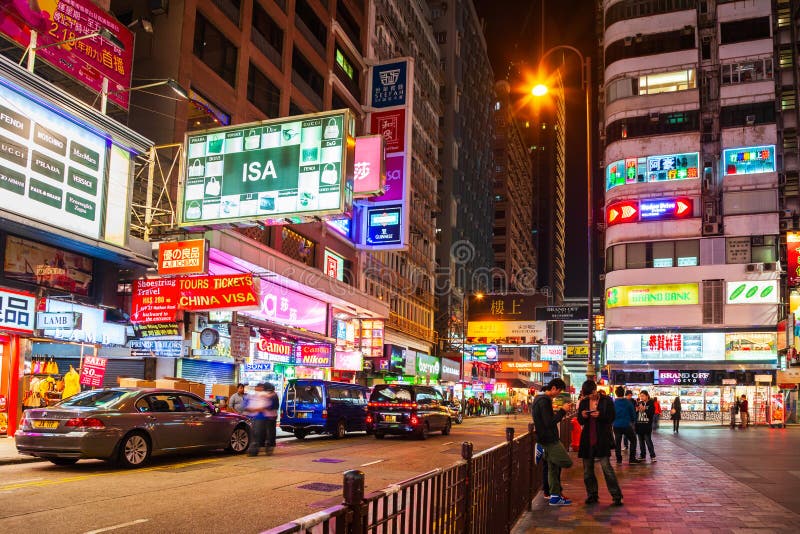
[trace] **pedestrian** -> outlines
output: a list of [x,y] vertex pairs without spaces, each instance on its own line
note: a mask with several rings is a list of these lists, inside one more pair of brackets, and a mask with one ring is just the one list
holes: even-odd
[[273,384],[269,383],[264,383],[264,389],[266,393],[267,405],[265,409],[266,434],[265,437],[265,454],[272,455],[276,446],[276,429],[280,401]]
[[622,505],[622,493],[613,468],[610,462],[611,449],[613,441],[611,426],[615,419],[615,406],[607,396],[598,394],[596,382],[587,379],[581,387],[583,398],[578,407],[577,419],[582,427],[578,456],[583,460],[584,476],[584,481],[587,493],[586,504],[598,503],[599,497],[598,483],[595,472],[595,462],[599,461],[608,490],[612,497],[614,505]]
[[653,400],[655,411],[654,409],[653,427],[653,431],[657,431],[659,424],[660,418],[662,411],[658,398],[654,396],[652,399]]
[[[636,401],[633,397],[633,393],[631,389],[627,389],[625,393],[625,398],[631,405],[635,413],[636,409]],[[623,450],[628,450],[632,448],[635,451],[636,446],[635,441],[630,441],[626,435],[624,438]],[[633,443],[633,446],[630,444]]]
[[646,447],[649,452],[651,460],[654,464],[657,460],[652,439],[652,425],[655,408],[652,400],[646,390],[641,390],[639,394],[639,401],[637,404],[637,420],[635,424],[636,432],[640,451],[639,460],[645,461],[646,456]]
[[230,411],[240,414],[244,414],[245,394],[245,385],[240,382],[237,386],[237,391],[229,398],[228,405]]
[[681,418],[682,412],[680,397],[676,396],[673,401],[671,407],[670,412],[670,416],[672,420],[673,424],[673,433],[679,433],[679,426]]
[[536,397],[532,409],[532,415],[538,443],[544,448],[544,459],[548,465],[548,478],[550,494],[549,505],[554,506],[563,506],[573,504],[570,500],[563,497],[560,479],[561,468],[570,468],[574,463],[558,437],[558,424],[572,407],[571,403],[567,403],[554,413],[552,400],[566,389],[566,385],[562,379],[554,378],[543,388],[543,394]]
[[267,427],[266,416],[266,412],[268,405],[268,395],[264,388],[264,384],[260,383],[255,386],[255,392],[246,397],[247,401],[244,408],[245,413],[250,417],[252,422],[253,434],[249,450],[249,456],[257,456],[261,447],[265,446]]
[[614,400],[615,416],[613,423],[613,430],[615,437],[616,463],[622,464],[622,450],[621,445],[624,437],[633,445],[629,447],[629,464],[641,463],[636,458],[636,439],[634,430],[634,426],[636,419],[636,411],[634,407],[625,396],[625,388],[621,386],[617,386],[615,393],[617,398]]
[[740,401],[739,406],[741,421],[741,429],[747,429],[749,422],[749,403],[747,397],[743,394]]
[[734,401],[730,405],[730,428],[735,430],[736,426],[736,417],[739,413],[740,406],[738,398],[734,398]]

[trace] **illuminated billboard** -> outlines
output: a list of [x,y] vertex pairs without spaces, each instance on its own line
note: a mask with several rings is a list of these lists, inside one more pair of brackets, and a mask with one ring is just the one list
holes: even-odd
[[699,283],[680,283],[678,284],[666,284],[610,287],[606,291],[606,309],[619,307],[638,306],[695,305],[699,304]]
[[723,163],[725,175],[734,175],[775,172],[776,168],[775,163],[775,148],[773,144],[766,146],[761,146],[727,149],[723,150]]
[[779,299],[778,280],[768,280],[764,281],[728,281],[726,284],[726,304],[777,304]]
[[637,201],[621,201],[609,205],[607,209],[606,220],[608,226],[625,223],[637,222],[639,218],[639,210]]
[[677,154],[630,157],[613,162],[606,167],[606,190],[622,185],[641,183],[699,178],[699,152]]

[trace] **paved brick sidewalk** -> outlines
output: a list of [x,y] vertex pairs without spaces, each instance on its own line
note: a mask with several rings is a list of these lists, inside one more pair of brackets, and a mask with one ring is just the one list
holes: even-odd
[[658,439],[655,444],[659,462],[655,464],[627,465],[627,461],[619,467],[614,463],[624,496],[622,508],[611,506],[611,498],[606,489],[599,466],[595,466],[600,486],[600,504],[588,506],[583,503],[586,495],[582,477],[582,461],[577,459],[572,469],[561,471],[565,484],[564,493],[575,503],[566,507],[550,507],[539,494],[534,502],[534,510],[521,518],[514,529],[514,533],[580,532],[626,534],[651,533],[655,534],[692,533],[800,532],[800,516],[706,462],[670,439]]

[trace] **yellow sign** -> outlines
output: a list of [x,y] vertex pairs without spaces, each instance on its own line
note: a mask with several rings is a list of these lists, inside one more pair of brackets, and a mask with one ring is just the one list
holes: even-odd
[[589,352],[588,345],[567,345],[567,356],[588,356]]
[[546,330],[546,321],[468,321],[468,328],[467,337],[472,338],[493,338],[520,337],[530,337],[540,339],[546,339],[547,335]]
[[[605,320],[604,315],[594,315],[595,330],[600,331],[605,330]],[[587,346],[587,350],[588,352],[588,348]]]
[[634,286],[619,286],[606,289],[606,309],[629,306],[654,306],[677,305],[699,305],[699,283],[682,283],[678,284],[644,285]]

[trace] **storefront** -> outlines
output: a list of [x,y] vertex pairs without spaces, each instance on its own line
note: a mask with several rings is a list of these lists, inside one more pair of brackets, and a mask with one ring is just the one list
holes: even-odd
[[21,403],[20,385],[23,374],[23,359],[24,349],[23,345],[28,343],[26,337],[33,334],[35,323],[35,297],[32,293],[0,287],[0,308],[3,312],[0,316],[0,435],[12,434],[17,426]]

